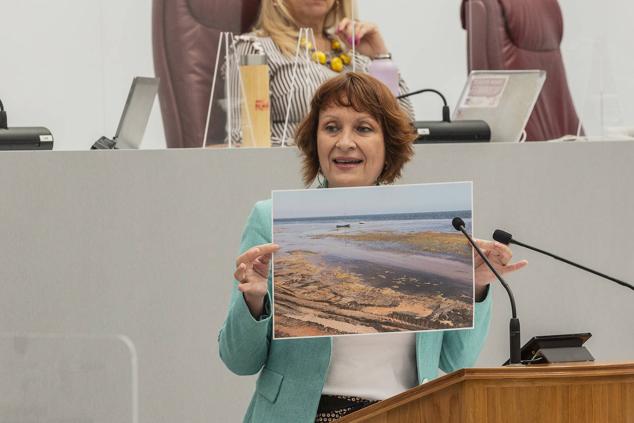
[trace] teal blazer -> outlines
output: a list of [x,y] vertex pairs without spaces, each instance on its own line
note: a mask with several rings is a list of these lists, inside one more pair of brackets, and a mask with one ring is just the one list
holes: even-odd
[[[244,418],[245,423],[313,423],[329,366],[332,344],[331,337],[308,339],[284,340],[272,340],[272,322],[270,308],[271,276],[269,276],[269,293],[265,300],[265,314],[259,319],[253,319],[235,281],[227,317],[219,334],[219,350],[221,359],[232,372],[239,375],[252,375],[260,372],[253,397]],[[473,366],[485,341],[491,314],[491,295],[487,293],[487,298],[475,305],[475,328],[467,330],[424,332],[416,334],[417,371],[419,383],[436,378],[439,368],[446,372]],[[272,237],[271,200],[257,202],[248,219],[241,241],[241,253],[254,246],[271,242]]]

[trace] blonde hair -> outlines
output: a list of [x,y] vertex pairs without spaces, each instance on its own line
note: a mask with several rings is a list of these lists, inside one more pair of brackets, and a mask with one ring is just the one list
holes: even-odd
[[[270,36],[273,41],[280,50],[287,56],[293,56],[295,52],[300,28],[295,19],[290,12],[284,0],[262,0],[260,13],[254,29],[258,36]],[[336,0],[335,4],[326,17],[324,28],[327,30],[333,27],[342,19],[346,17],[351,19],[353,10],[352,0]]]

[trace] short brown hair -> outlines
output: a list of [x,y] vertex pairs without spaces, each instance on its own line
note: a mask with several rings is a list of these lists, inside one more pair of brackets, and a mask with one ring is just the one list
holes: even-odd
[[411,121],[407,113],[403,110],[390,90],[382,83],[369,75],[355,72],[348,72],[328,80],[318,88],[311,101],[311,110],[298,127],[295,136],[295,142],[303,154],[303,179],[306,186],[310,186],[317,176],[320,168],[317,145],[317,133],[320,112],[324,109],[331,106],[352,107],[355,111],[368,113],[380,123],[383,132],[386,158],[386,167],[379,177],[378,183],[391,183],[400,177],[404,164],[410,160],[413,155],[412,143],[417,137]]

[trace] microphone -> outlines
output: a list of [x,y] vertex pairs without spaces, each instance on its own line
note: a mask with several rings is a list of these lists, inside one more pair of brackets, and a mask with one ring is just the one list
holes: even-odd
[[0,151],[9,150],[51,150],[53,147],[53,136],[47,128],[43,127],[16,127],[8,128],[7,114],[4,108],[4,105],[0,99]]
[[4,106],[1,100],[0,101],[0,129],[8,129],[7,116],[5,109],[4,111]]
[[509,330],[510,356],[509,362],[511,365],[516,364],[521,364],[520,329],[520,322],[517,316],[515,299],[511,289],[508,285],[495,269],[484,254],[477,245],[470,235],[466,232],[464,221],[458,217],[454,217],[452,221],[453,227],[458,231],[462,232],[487,266],[500,282],[508,294],[511,306],[512,318],[510,319]]
[[513,239],[512,235],[509,233],[500,229],[496,229],[493,234],[493,239],[505,245],[514,244],[537,252],[543,254],[560,261],[609,280],[634,291],[634,286],[628,283],[599,272],[548,252],[523,243]]
[[442,121],[415,121],[414,126],[419,136],[415,143],[432,144],[458,142],[486,142],[491,140],[491,133],[489,125],[484,120],[467,120],[451,121],[450,116],[450,110],[445,97],[440,91],[429,88],[409,92],[396,97],[398,100],[406,98],[414,95],[431,92],[439,96],[443,100],[442,117]]
[[450,111],[445,97],[440,91],[433,89],[422,89],[400,95],[395,98],[398,100],[403,99],[415,95],[430,92],[434,93],[441,97],[443,102],[442,115],[442,122],[451,122],[450,117]]

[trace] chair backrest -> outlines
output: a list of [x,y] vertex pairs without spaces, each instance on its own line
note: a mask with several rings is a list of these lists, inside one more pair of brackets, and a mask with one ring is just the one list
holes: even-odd
[[[155,73],[161,80],[159,91],[159,97],[167,145],[171,148],[178,147],[201,147],[204,133],[215,61],[220,32],[244,33],[249,31],[255,22],[259,10],[260,0],[153,0],[153,46]],[[220,107],[214,106],[209,128],[208,141],[220,142],[224,139],[225,129],[225,114]],[[224,96],[224,87],[223,80],[220,76],[216,82],[215,101]]]
[[469,70],[514,70],[537,69],[545,70],[547,74],[546,81],[540,96],[526,127],[528,141],[550,140],[571,134],[576,134],[580,128],[578,119],[569,89],[560,48],[563,32],[563,20],[561,11],[557,0],[463,0],[461,9],[462,27],[468,30],[468,56]]

